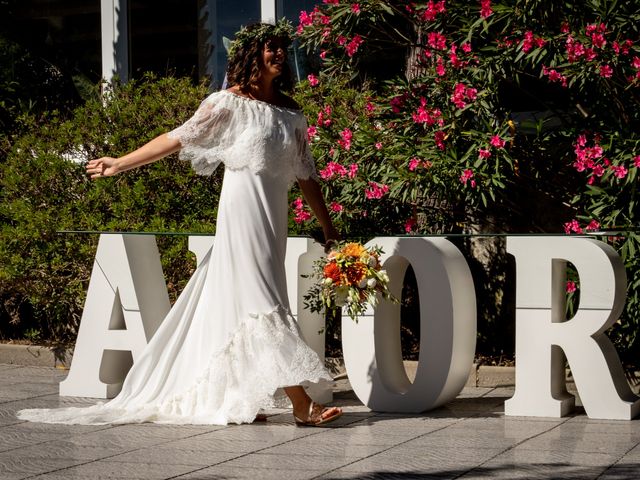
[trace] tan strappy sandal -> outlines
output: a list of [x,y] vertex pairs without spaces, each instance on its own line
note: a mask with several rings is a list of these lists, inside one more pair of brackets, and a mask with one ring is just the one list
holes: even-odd
[[343,412],[339,409],[335,414],[325,418],[321,417],[323,413],[335,407],[326,407],[311,401],[310,403],[308,416],[306,420],[299,419],[294,413],[294,419],[297,426],[318,426],[332,421],[340,417]]

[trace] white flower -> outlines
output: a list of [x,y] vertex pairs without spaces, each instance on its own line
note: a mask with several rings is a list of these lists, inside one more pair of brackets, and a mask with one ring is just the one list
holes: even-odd
[[368,260],[368,266],[371,267],[375,267],[377,263],[377,259],[373,256],[370,256]]
[[375,278],[368,278],[366,282],[367,287],[372,288],[374,288],[377,284],[377,282]]
[[361,288],[365,288],[368,284],[368,280],[365,278],[364,278],[359,282],[358,287]]
[[323,280],[323,284],[328,286],[332,284],[333,282],[334,281],[330,278],[326,278]]

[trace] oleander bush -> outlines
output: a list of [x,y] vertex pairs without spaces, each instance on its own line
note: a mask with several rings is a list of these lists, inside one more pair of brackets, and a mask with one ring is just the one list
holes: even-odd
[[[310,12],[301,12],[298,30],[301,43],[319,58],[314,71],[302,84],[297,95],[310,121],[309,136],[333,215],[347,235],[408,234],[448,232],[564,232],[574,234],[603,229],[637,230],[606,239],[619,251],[627,267],[628,297],[624,315],[610,333],[626,362],[636,362],[640,351],[640,262],[638,258],[640,139],[640,9],[636,0],[586,0],[582,2],[558,2],[551,0],[467,1],[437,0],[410,2],[396,0],[352,2],[325,0]],[[461,242],[473,268],[479,300],[479,348],[482,353],[498,354],[512,347],[511,316],[505,280],[509,267],[501,241],[479,249],[476,241]],[[570,300],[579,298],[579,278],[568,285]],[[302,225],[307,220],[303,203],[296,204],[297,219]],[[488,250],[495,261],[484,261]]]
[[[66,117],[54,111],[39,120],[31,130],[14,142],[5,160],[0,165],[0,275],[1,309],[0,338],[18,338],[26,336],[32,340],[64,343],[74,341],[97,244],[97,235],[57,233],[62,230],[116,231],[213,232],[222,170],[211,178],[194,175],[189,165],[172,156],[162,161],[115,177],[91,181],[83,171],[86,160],[103,156],[120,156],[136,148],[164,131],[174,128],[188,118],[207,94],[206,85],[192,86],[190,79],[156,78],[150,75],[140,80],[108,86],[102,96],[98,87],[95,96]],[[188,255],[185,239],[159,237],[170,293],[173,298],[183,285],[194,265]]]

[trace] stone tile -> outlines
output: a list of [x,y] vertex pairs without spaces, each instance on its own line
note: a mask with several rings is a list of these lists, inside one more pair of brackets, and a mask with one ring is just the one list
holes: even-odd
[[162,464],[138,462],[134,463],[122,462],[97,461],[68,468],[62,471],[52,472],[57,476],[62,476],[62,478],[82,478],[86,479],[105,478],[130,479],[138,479],[157,480],[171,478],[197,470],[203,467],[196,465]]
[[245,455],[225,463],[225,466],[239,468],[247,467],[264,469],[305,470],[328,471],[357,461],[360,457],[332,456],[326,456],[318,455],[314,456],[286,454],[271,454],[259,452]]
[[[475,398],[484,396],[494,389],[490,387],[477,387],[465,386],[459,394],[457,398]],[[511,395],[513,394],[511,391]]]
[[500,451],[488,449],[461,449],[455,450],[440,447],[428,448],[418,451],[407,448],[403,445],[353,463],[342,468],[341,471],[363,472],[383,472],[406,473],[414,475],[450,476],[459,475],[487,461],[496,455]]
[[454,472],[449,475],[431,475],[418,472],[396,472],[388,471],[360,472],[346,471],[342,469],[338,469],[317,478],[323,480],[340,480],[344,479],[353,480],[442,480],[448,478],[457,478],[459,474]]
[[196,471],[179,477],[179,480],[204,480],[229,479],[240,480],[244,479],[249,480],[303,480],[316,478],[324,472],[324,470],[308,470],[284,469],[257,468],[249,467],[229,467],[224,464]]
[[37,458],[17,456],[12,456],[4,457],[0,458],[0,477],[4,480],[14,480],[31,477],[35,475],[73,466],[84,462],[84,460],[63,459],[49,458]]
[[302,428],[298,427],[293,424],[270,424],[268,422],[245,425],[234,425],[202,435],[203,438],[221,442],[230,440],[254,442],[282,442],[315,434],[329,429],[321,428]]
[[633,480],[637,479],[640,475],[640,461],[637,461],[633,463],[616,464],[612,466],[608,469],[604,471],[600,477],[597,478],[600,480]]
[[181,449],[174,448],[170,446],[155,447],[142,449],[111,456],[103,461],[114,462],[139,463],[148,463],[174,465],[187,465],[212,466],[232,459],[243,454],[239,452],[221,452],[181,448]]
[[165,446],[179,450],[194,450],[206,452],[249,453],[259,451],[274,446],[289,442],[277,439],[248,441],[246,440],[227,440],[213,439],[204,435],[196,436],[163,444]]
[[0,428],[0,453],[35,444],[54,440],[60,437],[54,432],[43,431],[37,432],[29,431],[18,424]]
[[518,447],[527,450],[550,451],[584,452],[587,453],[604,453],[617,454],[628,451],[637,445],[640,440],[638,437],[633,438],[627,435],[620,434],[615,435],[592,433],[585,435],[576,435],[572,432],[567,432],[564,430],[556,429],[539,436],[525,441]]
[[126,450],[122,448],[109,448],[105,446],[89,446],[79,445],[61,440],[47,442],[36,444],[0,453],[0,462],[17,458],[46,460],[47,459],[62,459],[71,461],[77,463],[82,463],[87,461],[98,460],[125,452]]
[[608,454],[559,451],[540,451],[523,449],[519,446],[495,457],[482,465],[482,469],[487,469],[491,471],[508,472],[508,475],[497,476],[500,478],[571,478],[582,479],[595,478],[606,469],[615,463],[619,456]]
[[274,454],[286,454],[308,456],[364,457],[378,453],[388,448],[388,445],[365,445],[351,444],[347,442],[335,442],[333,438],[328,441],[321,436],[312,436],[281,444],[261,450],[261,453]]

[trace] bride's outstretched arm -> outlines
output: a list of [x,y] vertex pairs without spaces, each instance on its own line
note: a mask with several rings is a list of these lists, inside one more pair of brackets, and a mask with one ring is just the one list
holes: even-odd
[[126,155],[118,158],[107,157],[91,160],[87,163],[86,168],[87,173],[93,178],[106,177],[156,161],[181,149],[181,144],[179,140],[170,137],[165,133],[157,137],[141,147]]
[[298,183],[307,202],[321,225],[326,243],[331,240],[336,241],[340,239],[340,235],[335,228],[332,222],[322,194],[321,189],[317,181],[310,177],[309,179],[298,179]]

